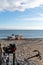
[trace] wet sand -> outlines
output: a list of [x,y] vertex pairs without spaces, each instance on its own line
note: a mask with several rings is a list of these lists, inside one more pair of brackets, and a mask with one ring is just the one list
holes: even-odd
[[[43,39],[38,38],[40,39],[35,38],[37,39],[30,39],[18,40],[0,40],[0,42],[2,46],[3,49],[3,46],[9,46],[7,45],[15,43],[16,45],[16,49],[17,47],[15,54],[16,52],[16,57],[19,63],[19,59],[21,63],[23,60],[24,62],[25,63],[22,65],[26,65],[25,64],[27,65],[26,63],[28,63],[28,65],[38,65],[43,65]],[[24,61],[24,57],[26,60],[27,58],[32,56],[36,54],[36,53],[32,51],[37,50],[41,53],[42,60],[41,60],[37,57],[32,58],[26,61]],[[12,60],[12,55],[11,54],[9,55]],[[21,65],[21,64],[20,63],[20,65]]]

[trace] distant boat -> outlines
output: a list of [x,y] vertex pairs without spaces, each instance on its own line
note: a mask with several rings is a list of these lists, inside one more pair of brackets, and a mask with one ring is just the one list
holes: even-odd
[[21,35],[15,35],[15,39],[18,40],[24,39],[23,38],[23,36]]
[[15,35],[14,37],[14,34],[9,35],[11,36],[7,36],[7,39],[10,40],[22,40],[23,38],[23,36],[21,35]]
[[11,40],[15,39],[15,38],[14,34],[9,35],[11,36],[7,36],[8,41],[9,40]]

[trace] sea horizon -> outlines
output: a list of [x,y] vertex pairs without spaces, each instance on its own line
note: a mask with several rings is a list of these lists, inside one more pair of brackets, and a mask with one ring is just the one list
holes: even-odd
[[14,34],[14,36],[17,35],[21,35],[25,38],[43,38],[43,30],[9,30],[5,29],[7,30],[0,30],[0,38],[6,38],[7,36],[11,36],[11,34]]

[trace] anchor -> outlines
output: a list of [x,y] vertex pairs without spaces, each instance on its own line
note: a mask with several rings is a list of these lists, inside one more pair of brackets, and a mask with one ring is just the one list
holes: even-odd
[[36,57],[38,57],[41,61],[42,59],[41,54],[38,50],[34,50],[33,52],[37,52],[37,54],[33,56],[27,58],[26,60],[29,59]]

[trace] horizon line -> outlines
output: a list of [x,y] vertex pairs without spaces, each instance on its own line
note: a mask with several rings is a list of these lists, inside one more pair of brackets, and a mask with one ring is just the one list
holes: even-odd
[[0,29],[1,30],[43,30],[43,29]]

